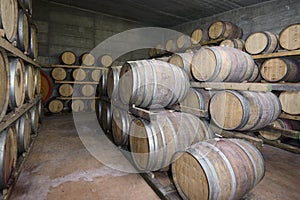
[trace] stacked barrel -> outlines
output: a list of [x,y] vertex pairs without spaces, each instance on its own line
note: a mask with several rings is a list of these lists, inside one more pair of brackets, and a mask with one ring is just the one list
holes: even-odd
[[77,57],[74,52],[70,51],[64,51],[60,56],[61,65],[54,67],[51,72],[51,77],[53,78],[53,82],[56,82],[54,90],[54,94],[52,94],[52,100],[48,103],[48,108],[51,113],[59,113],[65,110],[67,111],[78,112],[95,111],[95,107],[96,103],[95,98],[97,95],[97,86],[104,70],[95,66],[110,66],[112,63],[112,59],[109,55],[105,55],[101,56],[97,59],[93,54],[86,52]]
[[[21,155],[29,151],[31,143],[32,135],[37,133],[41,116],[41,101],[38,99],[41,92],[41,87],[40,68],[36,66],[34,61],[37,57],[36,26],[32,23],[31,14],[31,5],[22,3],[15,0],[2,0],[0,3],[0,31],[2,38],[10,43],[4,47],[0,47],[0,76],[1,82],[0,91],[1,95],[0,100],[0,120],[1,124],[0,137],[0,168],[2,169],[0,175],[0,188],[3,189],[9,187],[13,180],[17,169],[17,161]],[[15,51],[8,53],[5,50],[8,46]],[[13,52],[18,52],[11,56]]]

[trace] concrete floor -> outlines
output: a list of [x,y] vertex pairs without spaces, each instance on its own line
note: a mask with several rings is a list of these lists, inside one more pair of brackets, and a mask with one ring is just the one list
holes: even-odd
[[[75,128],[72,115],[54,115],[56,116],[45,117],[39,135],[29,156],[12,194],[11,199],[79,199],[159,199],[153,191],[141,177],[137,174],[130,174],[111,169],[100,162],[91,155],[82,144]],[[262,182],[258,184],[256,188],[249,192],[243,199],[248,200],[293,200],[300,199],[300,193],[299,189],[300,181],[300,155],[291,153],[266,145],[262,151],[266,164],[266,175]]]

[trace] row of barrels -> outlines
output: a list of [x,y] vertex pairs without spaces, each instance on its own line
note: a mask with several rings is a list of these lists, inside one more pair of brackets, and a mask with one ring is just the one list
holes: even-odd
[[[0,13],[1,19],[0,28],[4,29],[4,34],[7,40],[12,43],[16,42],[18,48],[26,54],[32,58],[36,60],[38,52],[37,46],[36,27],[30,23],[29,16],[22,8],[19,8],[17,0],[4,0],[0,2],[1,6],[0,7]],[[27,6],[27,10],[31,10],[31,3],[28,2],[31,0],[24,0],[24,4]]]
[[0,122],[3,117],[7,112],[7,111],[14,110],[21,107],[25,101],[28,102],[34,99],[36,94],[40,94],[41,90],[41,82],[40,69],[35,67],[30,64],[23,61],[22,59],[14,57],[8,57],[4,50],[0,49],[0,61],[1,65],[0,69],[1,85],[0,90],[1,94],[0,103]]
[[96,108],[96,100],[94,99],[74,99],[65,101],[63,100],[58,99],[54,99],[49,102],[47,107],[48,107],[49,112],[54,113],[60,113],[64,111],[64,110],[68,111],[77,112],[95,112]]
[[76,64],[86,66],[93,66],[95,65],[103,67],[108,67],[112,65],[113,61],[113,59],[110,55],[106,54],[99,56],[95,55],[91,53],[87,52],[84,53],[79,56],[75,56],[77,55],[73,52],[71,51],[64,51],[66,52],[62,52],[59,57],[60,58],[60,62],[65,65],[74,65]]
[[[54,80],[58,81],[62,81],[68,79],[68,80],[81,81],[90,81],[99,82],[100,78],[100,77],[102,73],[100,69],[92,69],[94,70],[81,68],[73,69],[67,69],[60,67],[56,67],[51,71],[51,75]],[[73,77],[68,77],[69,74],[73,75],[71,76]]]
[[206,30],[201,28],[197,28],[190,34],[192,35],[177,34],[177,35],[176,39],[171,36],[165,41],[160,44],[156,45],[156,47],[149,50],[149,56],[151,57],[155,55],[159,55],[165,51],[172,52],[191,47],[194,45],[196,45],[208,40],[213,40],[223,38],[229,38],[227,39],[234,38],[242,38],[243,34],[243,30],[240,27],[233,23],[228,21],[216,21],[209,26],[208,30]]
[[17,161],[19,156],[22,156],[23,152],[28,152],[31,142],[31,134],[36,134],[38,130],[40,121],[41,113],[42,102],[40,100],[39,103],[33,107],[27,112],[26,112],[18,119],[6,129],[1,131],[0,136],[0,166],[1,170],[0,175],[0,189],[8,188],[14,178],[17,168]]
[[200,44],[205,41],[223,38],[224,40],[218,45],[223,46],[227,46],[243,50],[252,55],[277,52],[276,51],[280,48],[287,50],[295,50],[300,48],[300,43],[298,40],[300,31],[300,24],[298,23],[289,25],[283,28],[278,35],[269,31],[262,31],[254,32],[248,35],[244,41],[242,38],[242,29],[236,25],[230,22],[222,21],[218,21],[213,23],[209,26],[208,31],[201,28],[197,28],[193,30],[190,36],[186,35],[180,35],[175,41],[172,39],[167,40],[164,45],[160,44],[154,48],[149,50],[149,56],[152,57],[156,55],[160,55],[166,51],[172,52],[177,51],[181,49],[185,49],[188,52],[192,51],[188,48]]

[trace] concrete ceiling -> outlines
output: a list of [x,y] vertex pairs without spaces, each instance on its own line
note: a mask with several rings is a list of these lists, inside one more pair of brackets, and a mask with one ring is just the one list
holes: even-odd
[[49,1],[70,6],[74,6],[115,16],[142,23],[147,25],[165,27],[170,27],[201,18],[210,16],[239,8],[257,4],[266,1],[271,1],[269,0],[83,0],[49,0]]

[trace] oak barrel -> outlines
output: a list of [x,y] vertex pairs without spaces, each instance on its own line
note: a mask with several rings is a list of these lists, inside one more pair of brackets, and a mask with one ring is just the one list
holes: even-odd
[[156,51],[155,48],[149,48],[148,54],[150,58],[156,55]]
[[92,69],[91,74],[90,76],[93,81],[98,82],[100,81],[101,74],[102,74],[101,70],[99,70],[95,69],[97,70],[93,70]]
[[42,84],[41,69],[37,67],[34,70],[34,83],[35,93],[37,94],[41,94]]
[[131,104],[129,105],[135,104],[136,106],[145,107],[159,108],[174,104],[183,100],[186,96],[189,88],[189,84],[188,77],[184,71],[180,68],[176,66],[162,61],[154,60],[142,60],[138,61],[128,62],[123,65],[120,75],[119,90],[119,94],[121,102],[126,105]]
[[5,35],[9,42],[12,42],[16,40],[17,39],[18,25],[18,4],[17,0],[4,0],[0,1],[0,13],[1,17],[0,22],[1,26],[3,29],[5,33]]
[[95,59],[94,55],[90,54],[92,53],[85,52],[87,53],[84,53],[81,55],[79,61],[80,59],[80,64],[86,66],[93,66],[95,63]]
[[74,52],[70,51],[65,51],[61,53],[60,56],[60,61],[63,63],[61,64],[70,65],[74,65],[76,62],[76,56]]
[[219,82],[223,81],[226,82],[241,82],[247,80],[251,77],[254,70],[255,65],[254,61],[250,55],[244,52],[234,48],[228,47],[223,47],[218,46],[214,47],[208,47],[202,48],[195,53],[192,60],[191,66],[191,70],[193,77],[199,81],[205,81],[212,82],[210,81]]
[[55,99],[55,100],[50,101],[49,105],[48,106],[49,111],[52,113],[59,113],[63,110],[64,106],[63,102],[60,100]]
[[15,178],[13,176],[13,172],[15,171],[17,159],[17,139],[15,129],[16,128],[10,127],[1,132],[0,137],[0,188],[3,188],[2,189],[8,186],[9,183],[11,178]]
[[209,26],[208,33],[209,38],[213,39],[226,38],[241,38],[243,35],[243,30],[235,24],[231,23],[233,22],[225,21],[216,21]]
[[196,30],[195,28],[191,34],[191,43],[194,45],[199,44],[204,41],[208,40],[208,36],[206,30],[205,30],[201,28],[196,28]]
[[261,68],[261,64],[257,62],[253,62],[255,63],[254,68],[252,75],[248,80],[248,82],[260,82],[262,79],[260,72]]
[[265,172],[264,160],[260,152],[252,145],[246,141],[238,139],[212,139],[207,141],[201,142],[190,147],[183,152],[177,153],[181,155],[176,161],[172,163],[172,177],[178,192],[183,199],[197,200],[220,199],[240,199],[253,188],[263,179]]
[[300,35],[300,23],[295,23],[297,24],[292,24],[286,27],[280,32],[279,37],[279,42],[281,47],[287,50],[295,50],[300,48],[300,39],[299,41]]
[[44,104],[48,100],[52,93],[53,85],[53,84],[50,77],[44,72],[42,71],[40,71],[41,77],[41,86],[42,100]]
[[168,62],[171,64],[175,65],[182,68],[187,74],[189,78],[189,80],[194,80],[194,79],[191,72],[191,64],[194,53],[177,53],[175,54],[174,54],[170,57]]
[[281,113],[281,106],[279,100],[277,96],[270,92],[260,92],[240,91],[236,91],[225,90],[216,93],[211,99],[209,108],[212,120],[217,126],[226,130],[257,130],[266,126],[270,123],[277,119]]
[[61,81],[65,79],[66,79],[67,75],[67,73],[65,69],[64,68],[56,67],[58,68],[54,68],[51,73],[53,79],[56,80]]
[[25,68],[23,60],[22,60],[18,58],[11,58],[9,59],[10,65],[10,92],[9,105],[11,109],[18,108],[22,106],[25,98]]
[[107,103],[103,101],[101,101],[101,122],[100,124],[104,132],[107,133],[111,131],[112,125],[112,115],[111,104]]
[[18,30],[17,45],[20,50],[27,53],[29,48],[29,29],[28,18],[23,9],[19,9],[18,26]]
[[[259,133],[263,138],[270,140],[276,140],[280,139],[281,135],[282,134],[272,131],[264,130],[260,130]],[[281,128],[283,129],[296,130],[291,127],[288,127],[289,124],[286,124],[285,119],[278,119],[276,120],[270,124],[269,125],[275,128]]]
[[81,100],[72,100],[71,104],[71,108],[73,112],[82,112],[84,111],[85,105],[83,101]]
[[98,87],[98,91],[101,97],[102,96],[107,96],[107,82],[108,70],[103,70],[102,74],[101,75]]
[[95,88],[96,86],[88,84],[87,85],[83,85],[81,88],[81,94],[86,97],[89,97],[95,95]]
[[162,44],[157,44],[155,47],[155,54],[158,55],[165,53],[164,52],[164,48]]
[[97,100],[93,99],[88,101],[88,102],[89,107],[90,105],[89,110],[95,112],[96,110],[96,101]]
[[87,75],[85,70],[78,68],[79,69],[75,69],[72,73],[72,75],[75,81],[84,81],[82,80],[86,79]]
[[25,67],[25,98],[28,102],[29,101],[33,99],[34,99],[35,95],[35,84],[34,67],[28,63]]
[[245,49],[244,48],[244,42],[245,44],[244,40],[240,39],[227,39],[223,40],[220,44],[220,46],[227,46],[241,50]]
[[118,89],[119,77],[121,69],[121,66],[117,66],[119,67],[113,67],[109,68],[107,76],[107,94],[110,99],[113,97],[119,99],[118,94]]
[[25,8],[27,8],[25,9],[29,11],[28,12],[32,14],[32,0],[23,0]]
[[29,28],[30,32],[29,33],[30,38],[29,41],[30,41],[29,46],[29,52],[28,52],[30,57],[33,59],[37,59],[38,53],[38,48],[37,35],[37,31],[35,26],[33,25],[32,24]]
[[184,34],[182,35],[181,35],[177,38],[176,43],[177,48],[180,49],[186,48],[191,46],[191,40],[189,36]]
[[260,32],[256,32],[252,33],[246,38],[245,43],[245,50],[250,54],[254,54],[252,55],[259,54],[268,53],[272,53],[278,50],[279,44],[278,39],[276,35],[270,32],[266,31],[262,31]]
[[28,113],[25,113],[17,120],[15,125],[16,129],[17,141],[18,150],[19,154],[21,154],[28,151],[30,145],[31,135],[31,121],[30,117]]
[[132,121],[129,132],[129,144],[134,164],[139,171],[143,172],[152,171],[156,171],[166,167],[173,161],[172,157],[177,151],[181,151],[188,147],[194,143],[212,138],[213,134],[209,128],[206,122],[190,114],[175,112],[171,113],[165,112],[154,115],[157,116],[150,122],[140,118],[137,118]]
[[175,43],[174,40],[170,39],[166,41],[166,43],[165,47],[166,51],[171,52],[175,51],[177,48]]
[[100,56],[98,60],[98,62],[100,66],[109,67],[111,66],[113,62],[113,58],[109,55],[105,54],[105,55]]
[[272,58],[263,62],[261,68],[261,75],[263,79],[269,82],[278,82],[282,81],[289,82],[299,82],[300,80],[300,75],[299,77],[300,69],[300,63],[298,60],[290,58]]
[[59,87],[59,94],[64,97],[69,97],[73,95],[74,90],[72,85],[70,84],[61,84]]
[[37,134],[39,126],[39,109],[38,105],[35,105],[35,106],[31,108],[30,112],[31,120],[31,127],[32,133]]
[[300,100],[300,92],[285,91],[280,94],[279,99],[282,106],[282,111],[283,111],[289,114],[294,115],[299,115],[300,113],[300,108],[299,104]]
[[10,91],[10,70],[8,58],[6,53],[1,47],[0,50],[0,78],[1,82],[0,87],[0,123],[6,113],[9,101]]
[[117,108],[113,107],[112,110],[112,133],[113,139],[115,144],[119,146],[127,146],[128,144],[128,136],[129,132],[130,124],[133,119],[133,116],[128,113],[127,111],[121,110]]

